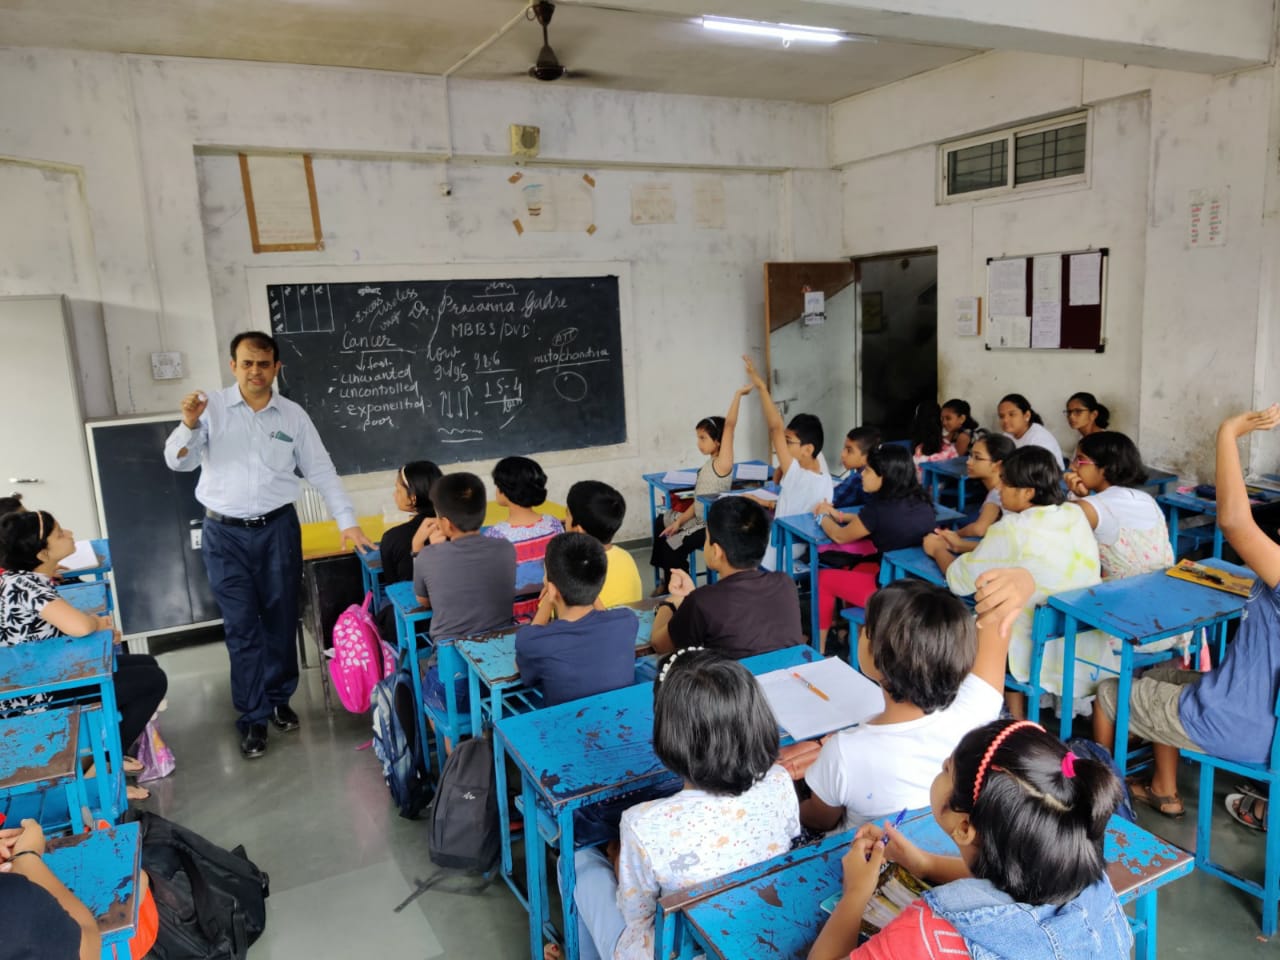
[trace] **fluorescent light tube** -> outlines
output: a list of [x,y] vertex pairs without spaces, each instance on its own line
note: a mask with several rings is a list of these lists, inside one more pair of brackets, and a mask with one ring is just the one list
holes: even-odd
[[785,47],[794,42],[810,42],[828,44],[838,43],[847,38],[843,32],[836,29],[738,19],[713,16],[705,16],[700,19],[704,29],[763,37],[782,41]]

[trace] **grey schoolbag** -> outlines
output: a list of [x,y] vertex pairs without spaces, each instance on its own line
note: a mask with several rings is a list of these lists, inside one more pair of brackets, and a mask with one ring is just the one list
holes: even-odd
[[457,744],[445,763],[430,812],[430,860],[438,866],[475,873],[486,874],[496,866],[500,852],[500,833],[495,788],[494,753],[488,735],[465,740]]

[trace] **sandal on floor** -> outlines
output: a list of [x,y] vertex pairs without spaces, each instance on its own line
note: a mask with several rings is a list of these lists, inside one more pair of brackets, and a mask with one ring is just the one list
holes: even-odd
[[131,777],[135,776],[141,773],[145,770],[145,766],[142,762],[131,756],[125,755],[123,758],[123,769],[126,776]]
[[[1265,832],[1267,828],[1267,816],[1268,806],[1265,800],[1246,793],[1233,793],[1227,795],[1224,802],[1227,811],[1234,820],[1244,826],[1251,829]],[[1256,812],[1260,803],[1262,807],[1262,813],[1260,819]]]
[[1244,781],[1235,785],[1234,792],[1242,794],[1260,800],[1267,801],[1269,798],[1257,784],[1250,782]]
[[128,801],[144,801],[151,798],[151,792],[146,788],[130,784],[126,788],[126,797]]
[[1185,817],[1185,809],[1180,798],[1176,793],[1170,796],[1157,795],[1152,792],[1149,782],[1144,782],[1129,780],[1127,784],[1134,802],[1142,804],[1171,819],[1180,820]]

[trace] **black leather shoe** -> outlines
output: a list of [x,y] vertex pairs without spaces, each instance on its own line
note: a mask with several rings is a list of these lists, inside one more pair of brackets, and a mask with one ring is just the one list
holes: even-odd
[[248,759],[256,758],[264,755],[267,748],[267,728],[265,724],[252,724],[243,736],[240,745],[240,749],[243,756]]
[[296,731],[300,725],[299,716],[285,703],[272,709],[271,719],[276,728],[283,732]]

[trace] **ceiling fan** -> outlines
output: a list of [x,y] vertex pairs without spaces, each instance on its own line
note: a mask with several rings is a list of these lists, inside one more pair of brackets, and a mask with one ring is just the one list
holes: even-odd
[[543,42],[534,65],[527,70],[528,76],[540,81],[548,82],[564,79],[587,79],[593,75],[587,71],[570,70],[563,65],[550,45],[548,35],[548,28],[556,9],[555,4],[546,0],[539,0],[530,4],[526,12],[527,19],[537,22],[542,28]]

